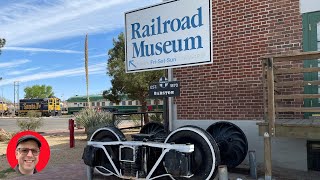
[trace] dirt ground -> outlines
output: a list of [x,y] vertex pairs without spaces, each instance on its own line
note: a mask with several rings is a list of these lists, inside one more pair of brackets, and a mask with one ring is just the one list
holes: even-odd
[[[51,149],[51,156],[49,161],[45,169],[41,172],[33,176],[32,180],[33,179],[86,179],[85,166],[82,160],[82,156],[83,150],[86,144],[86,136],[83,130],[75,130],[75,148],[69,148],[69,134],[67,131],[63,132],[46,132],[42,134],[45,137],[49,144]],[[274,168],[273,176],[275,179],[286,180],[318,180],[320,176],[320,172],[304,172],[281,168]],[[4,175],[3,171],[11,169],[7,161],[6,156],[6,152],[7,142],[0,142],[0,179],[24,179],[28,180],[28,177],[17,177],[16,172],[11,172],[5,173],[5,177],[1,177],[1,171]],[[240,177],[243,180],[252,180],[249,175],[249,168],[245,163],[234,169],[229,171],[229,180],[235,180]],[[263,178],[263,167],[259,167],[258,176]],[[96,175],[95,179],[107,179],[111,180],[116,178],[97,176]],[[130,131],[125,131],[128,140],[131,135],[133,133]],[[218,180],[218,177],[214,178]],[[137,131],[133,132],[136,133]]]
[[[81,159],[84,146],[86,145],[86,135],[85,135],[83,130],[79,130],[75,132],[75,148],[70,148],[69,141],[69,136],[68,132],[50,132],[44,133],[42,134],[47,141],[50,146],[50,159],[45,169],[53,167],[57,167],[64,164],[74,164],[81,163],[83,159]],[[10,166],[7,161],[6,156],[6,152],[7,142],[0,142],[0,172],[4,170],[6,170],[11,167]],[[4,179],[11,179],[11,178],[15,177],[15,173],[8,173],[6,178]]]

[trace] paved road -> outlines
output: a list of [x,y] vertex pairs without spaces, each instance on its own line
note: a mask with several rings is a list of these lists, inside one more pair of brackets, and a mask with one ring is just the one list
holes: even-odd
[[[36,130],[39,132],[43,131],[58,130],[68,130],[68,120],[71,118],[65,117],[43,117],[43,119],[44,125],[39,129]],[[16,124],[16,120],[21,118],[16,118],[0,117],[0,128],[2,128],[6,131],[10,132],[19,131],[19,127]]]

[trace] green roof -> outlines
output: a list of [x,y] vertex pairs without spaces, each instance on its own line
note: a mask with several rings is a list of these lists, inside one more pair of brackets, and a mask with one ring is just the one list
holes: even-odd
[[[66,100],[68,102],[87,102],[87,96],[73,96]],[[90,102],[91,101],[106,101],[108,100],[104,99],[102,95],[89,95]],[[123,95],[122,97],[122,101],[125,101],[130,100],[127,95]]]
[[[73,96],[66,100],[68,102],[87,102],[87,96]],[[102,95],[90,95],[89,97],[90,101],[92,101],[105,100]]]

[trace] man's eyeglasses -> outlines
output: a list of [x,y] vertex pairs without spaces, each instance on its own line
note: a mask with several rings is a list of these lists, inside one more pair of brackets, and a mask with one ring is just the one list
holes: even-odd
[[20,154],[25,155],[27,155],[29,152],[30,150],[34,156],[38,156],[40,152],[40,150],[39,149],[35,149],[23,148],[19,148],[16,150],[18,150]]

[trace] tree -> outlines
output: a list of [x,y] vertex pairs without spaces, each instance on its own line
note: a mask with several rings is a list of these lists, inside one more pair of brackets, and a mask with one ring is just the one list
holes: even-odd
[[104,98],[109,100],[114,103],[119,104],[121,102],[122,96],[116,89],[117,88],[110,88],[112,89],[103,91],[103,96]]
[[20,131],[32,130],[33,131],[42,127],[44,123],[43,124],[43,119],[39,113],[40,112],[32,111],[28,111],[27,115],[28,119],[17,119],[17,124],[20,128]]
[[1,39],[0,37],[0,55],[1,53],[1,48],[4,47],[4,46],[6,42],[6,40],[5,39]]
[[[120,102],[123,95],[127,95],[129,99],[138,100],[142,106],[141,109],[142,112],[146,112],[147,108],[148,87],[151,83],[158,82],[159,78],[165,74],[164,70],[149,71],[134,73],[125,73],[125,47],[124,34],[120,33],[117,40],[113,38],[113,48],[108,51],[109,58],[107,65],[107,74],[112,78],[111,83],[112,85],[111,89],[107,90],[103,92],[103,96],[107,99],[113,102]],[[148,117],[149,116],[145,115],[145,123],[149,122],[148,121]]]
[[25,98],[46,98],[53,97],[54,95],[54,93],[51,86],[41,85],[35,85],[31,87],[26,87],[24,90],[25,94]]

